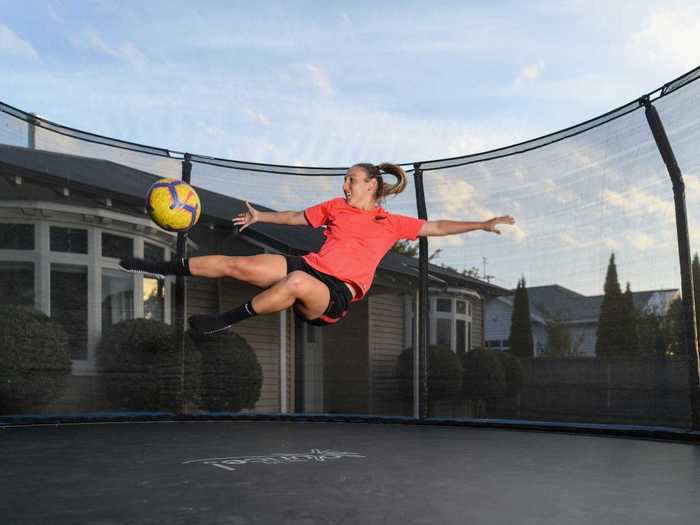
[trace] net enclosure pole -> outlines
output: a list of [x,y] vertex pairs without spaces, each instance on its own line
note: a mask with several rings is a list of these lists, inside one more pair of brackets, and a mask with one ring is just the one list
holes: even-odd
[[[184,411],[185,371],[185,321],[186,291],[185,276],[178,275],[176,278],[175,289],[175,323],[177,350],[177,385],[175,405],[176,407],[176,412],[180,413]],[[179,259],[187,257],[187,244],[188,234],[186,231],[177,233],[176,256]],[[192,166],[190,153],[185,153],[182,165],[182,171],[181,180],[190,185]]]
[[[419,410],[418,419],[422,420],[428,417],[428,408],[429,394],[428,390],[429,328],[428,267],[428,237],[419,237],[419,289],[418,330],[417,352],[413,352],[418,354],[419,372]],[[414,179],[416,187],[416,195],[418,218],[427,220],[427,210],[424,191],[423,174],[420,163],[415,163],[414,168]]]
[[691,425],[694,430],[700,429],[700,359],[698,353],[698,346],[693,278],[691,267],[691,260],[685,192],[685,187],[681,171],[658,112],[647,95],[640,100],[645,108],[646,117],[659,151],[672,181],[675,207],[679,258],[680,262],[682,294],[682,301],[684,316],[684,331],[686,347],[688,355],[689,383],[691,410]]

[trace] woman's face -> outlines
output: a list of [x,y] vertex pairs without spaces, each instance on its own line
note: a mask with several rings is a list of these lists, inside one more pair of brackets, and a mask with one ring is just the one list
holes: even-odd
[[358,207],[373,202],[376,189],[376,180],[372,179],[368,180],[367,173],[362,167],[352,167],[347,173],[344,179],[343,190],[347,203]]

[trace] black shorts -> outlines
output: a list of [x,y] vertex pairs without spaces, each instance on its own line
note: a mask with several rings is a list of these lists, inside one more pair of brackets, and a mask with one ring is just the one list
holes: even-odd
[[328,307],[321,316],[315,319],[309,320],[302,316],[294,309],[296,316],[309,324],[319,326],[323,326],[336,323],[347,314],[352,297],[352,294],[344,282],[334,277],[319,271],[313,268],[300,256],[290,256],[284,255],[287,262],[287,272],[288,274],[294,271],[302,271],[316,278],[322,282],[328,287],[330,294],[330,299]]

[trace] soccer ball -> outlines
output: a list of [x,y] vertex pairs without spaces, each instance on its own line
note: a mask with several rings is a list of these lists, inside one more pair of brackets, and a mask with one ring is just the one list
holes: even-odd
[[147,193],[146,206],[151,219],[159,226],[168,231],[185,232],[196,224],[201,214],[201,206],[199,197],[193,188],[188,184],[180,180],[172,178],[163,178],[152,184]]

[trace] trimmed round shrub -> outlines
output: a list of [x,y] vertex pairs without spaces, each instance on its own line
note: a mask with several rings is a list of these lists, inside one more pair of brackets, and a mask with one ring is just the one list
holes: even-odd
[[[144,319],[134,319],[120,322],[110,327],[104,331],[97,349],[97,365],[104,396],[116,410],[149,411],[171,410],[176,407],[181,375],[181,363],[175,328],[159,321]],[[199,401],[201,374],[201,355],[197,350],[189,336],[185,335],[184,392],[183,404],[196,405]]]
[[246,408],[253,408],[260,397],[263,379],[262,368],[254,351],[243,337],[233,332],[228,332],[210,336],[193,339],[202,354],[202,408],[214,412],[237,412]]
[[524,370],[520,358],[508,352],[495,352],[502,364],[505,372],[506,387],[504,395],[507,397],[511,397],[518,393],[522,386],[524,378]]
[[67,336],[61,324],[51,319],[43,313],[15,306],[0,306],[0,414],[8,414],[25,412],[42,407],[60,395],[66,376],[71,372],[71,362]]
[[[428,365],[428,395],[431,402],[440,400],[453,399],[460,394],[462,383],[462,368],[459,358],[449,347],[432,344],[429,348]],[[413,347],[403,350],[398,359],[397,370],[400,393],[403,398],[411,398],[413,394]]]
[[463,395],[465,399],[476,400],[485,400],[503,397],[506,391],[506,370],[497,352],[485,349],[474,349],[462,355],[463,379]]

